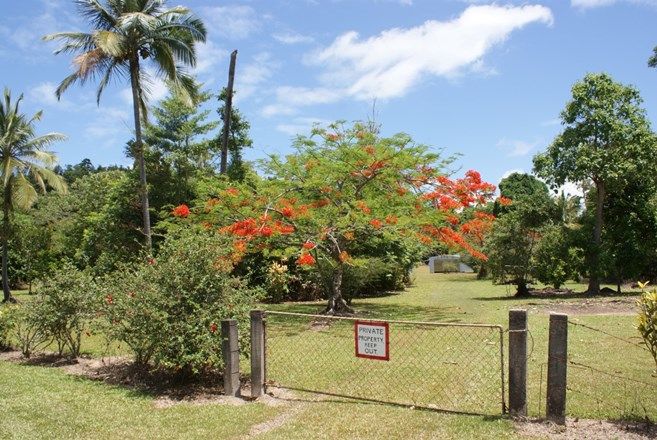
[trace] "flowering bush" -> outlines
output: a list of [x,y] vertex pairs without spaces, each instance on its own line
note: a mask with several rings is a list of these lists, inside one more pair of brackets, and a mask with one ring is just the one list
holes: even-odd
[[650,291],[644,290],[647,283],[638,283],[643,291],[641,298],[637,302],[639,309],[637,320],[637,329],[643,338],[646,345],[652,355],[657,367],[657,288]]
[[[261,253],[266,258],[275,257],[285,261],[292,261],[309,273],[313,271],[328,274],[323,284],[328,298],[327,313],[350,312],[342,296],[342,278],[354,258],[387,256],[368,254],[361,244],[370,241],[395,241],[415,250],[418,243],[426,250],[441,245],[456,250],[463,250],[480,259],[487,259],[481,251],[476,229],[461,230],[461,213],[467,209],[475,209],[491,200],[494,186],[483,181],[477,171],[468,171],[463,178],[453,179],[446,176],[444,170],[452,158],[444,159],[429,151],[427,147],[413,143],[409,136],[400,134],[385,139],[361,123],[349,127],[337,122],[326,129],[316,128],[310,138],[301,137],[296,141],[297,153],[284,158],[274,157],[264,165],[268,179],[229,188],[217,188],[206,202],[197,219],[207,228],[216,228],[233,239],[233,262],[238,262],[250,253]],[[413,253],[414,262],[421,261],[422,251]],[[488,216],[476,219],[479,223],[493,222]],[[396,258],[411,254],[403,250]]]
[[232,265],[230,261],[231,241],[225,237],[211,232],[189,228],[170,235],[162,246],[156,258],[132,268],[126,268],[105,279],[102,297],[102,310],[105,332],[111,338],[125,342],[135,352],[135,362],[143,364],[151,362],[158,366],[186,374],[190,374],[222,367],[222,344],[219,330],[221,320],[232,318],[241,320],[242,350],[249,350],[247,334],[248,322],[248,311],[256,299],[258,292],[247,288],[242,280],[231,275]]

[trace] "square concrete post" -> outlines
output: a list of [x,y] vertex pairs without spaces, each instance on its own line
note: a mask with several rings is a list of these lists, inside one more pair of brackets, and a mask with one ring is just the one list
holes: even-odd
[[527,416],[527,311],[519,309],[509,310],[509,411],[511,415],[520,416]]
[[566,406],[567,366],[567,348],[568,326],[568,316],[564,314],[551,313],[549,323],[548,371],[547,384],[547,418],[558,424],[565,424]]
[[264,318],[264,312],[260,310],[254,310],[250,313],[251,347],[251,395],[254,399],[260,396],[264,393],[265,369],[265,341]]
[[227,396],[240,396],[240,374],[239,359],[240,355],[239,348],[237,320],[221,320],[222,351],[224,364],[224,391]]

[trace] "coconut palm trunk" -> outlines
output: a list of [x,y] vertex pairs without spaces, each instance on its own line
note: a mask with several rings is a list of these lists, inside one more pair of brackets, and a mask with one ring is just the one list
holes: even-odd
[[139,85],[139,80],[140,70],[138,54],[136,54],[130,63],[130,71],[135,131],[135,145],[140,181],[140,193],[143,228],[143,233],[145,237],[145,245],[148,253],[152,248],[152,241],[150,219],[150,214],[147,182],[144,149],[141,126],[141,113],[140,115],[141,91]]
[[11,302],[14,300],[11,294],[8,276],[8,244],[11,225],[9,215],[11,197],[10,186],[6,185],[3,197],[3,211],[2,234],[2,278],[3,302]]

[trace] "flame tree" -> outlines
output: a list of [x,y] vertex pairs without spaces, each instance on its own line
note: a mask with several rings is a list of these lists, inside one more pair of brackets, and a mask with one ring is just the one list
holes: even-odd
[[[340,314],[353,312],[342,296],[342,281],[346,266],[355,264],[352,255],[358,244],[375,237],[385,240],[410,241],[428,248],[441,244],[455,250],[465,250],[478,259],[487,259],[480,251],[479,231],[488,229],[483,223],[494,221],[490,215],[472,215],[472,211],[488,203],[495,189],[494,185],[482,181],[478,172],[469,170],[463,178],[452,180],[444,173],[453,158],[442,158],[425,146],[414,143],[408,135],[398,134],[387,138],[381,137],[367,125],[337,123],[325,128],[315,128],[310,137],[298,137],[295,142],[296,152],[284,158],[273,157],[264,163],[265,177],[255,183],[224,188],[197,210],[198,218],[206,228],[217,229],[234,237],[234,251],[229,261],[220,262],[229,268],[247,253],[276,248],[283,259],[296,259],[296,264],[310,270],[330,269],[330,280],[325,284],[328,300],[325,314]],[[460,218],[465,211],[469,213],[467,221]]]

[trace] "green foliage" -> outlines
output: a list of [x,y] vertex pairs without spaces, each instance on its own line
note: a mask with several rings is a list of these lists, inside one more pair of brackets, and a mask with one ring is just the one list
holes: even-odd
[[590,282],[589,293],[597,293],[600,287],[599,278],[603,271],[601,262],[604,209],[607,193],[621,191],[637,174],[655,176],[655,157],[657,153],[657,144],[642,104],[642,100],[636,88],[615,82],[609,75],[603,73],[587,75],[572,87],[572,97],[560,115],[564,129],[555,139],[545,152],[534,157],[534,168],[538,175],[546,179],[555,187],[570,181],[586,185],[592,183],[595,190],[595,222],[592,230],[591,245],[586,247]]
[[80,354],[83,331],[88,330],[98,308],[97,288],[91,276],[87,273],[79,270],[70,263],[64,263],[51,277],[43,282],[38,290],[38,296],[34,301],[36,314],[28,315],[28,319],[36,318],[39,322],[30,323],[35,326],[41,325],[44,336],[55,341],[60,357],[66,350],[71,358],[77,358]]
[[572,241],[569,235],[569,230],[561,226],[551,225],[543,228],[539,231],[540,239],[534,250],[531,263],[531,271],[537,280],[545,284],[552,285],[555,289],[559,289],[566,281],[576,279],[578,274],[577,269],[581,266],[582,250],[572,246]]
[[539,176],[546,178],[551,183],[562,186],[566,181],[577,182],[604,182],[606,186],[621,185],[630,177],[652,165],[655,151],[654,139],[645,111],[641,106],[642,100],[636,88],[615,82],[609,75],[603,73],[587,75],[572,87],[572,97],[561,114],[564,129],[555,139],[545,152],[534,157],[534,166]]
[[503,216],[495,222],[492,230],[486,241],[486,253],[488,257],[488,267],[495,283],[514,283],[517,288],[516,296],[523,296],[529,294],[527,286],[530,280],[531,272],[531,262],[534,249],[539,239],[538,233],[535,227],[524,218],[520,210],[515,210]]
[[42,308],[43,296],[32,300],[26,303],[11,307],[11,312],[13,316],[13,330],[12,339],[17,341],[19,349],[24,357],[29,358],[33,353],[39,349],[49,345],[52,341],[47,332],[44,323],[43,306]]
[[[241,321],[241,328],[247,328],[248,311],[258,296],[256,291],[247,288],[241,280],[229,275],[220,264],[229,246],[225,237],[202,231],[185,229],[168,237],[156,258],[141,264],[134,268],[125,268],[110,275],[102,282],[103,310],[105,331],[111,339],[123,341],[131,347],[138,363],[152,362],[157,366],[188,374],[222,367],[220,324],[222,319],[234,318]],[[241,348],[245,351],[249,349],[246,332],[242,332]]]
[[[657,289],[654,289],[649,292],[644,291],[641,297],[637,302],[639,309],[637,320],[637,329],[643,338],[646,345],[653,357],[657,367]],[[642,288],[646,285],[645,284],[641,284]]]
[[10,337],[14,330],[16,314],[14,313],[14,309],[19,306],[17,306],[10,304],[0,304],[0,351],[10,348],[11,344]]

